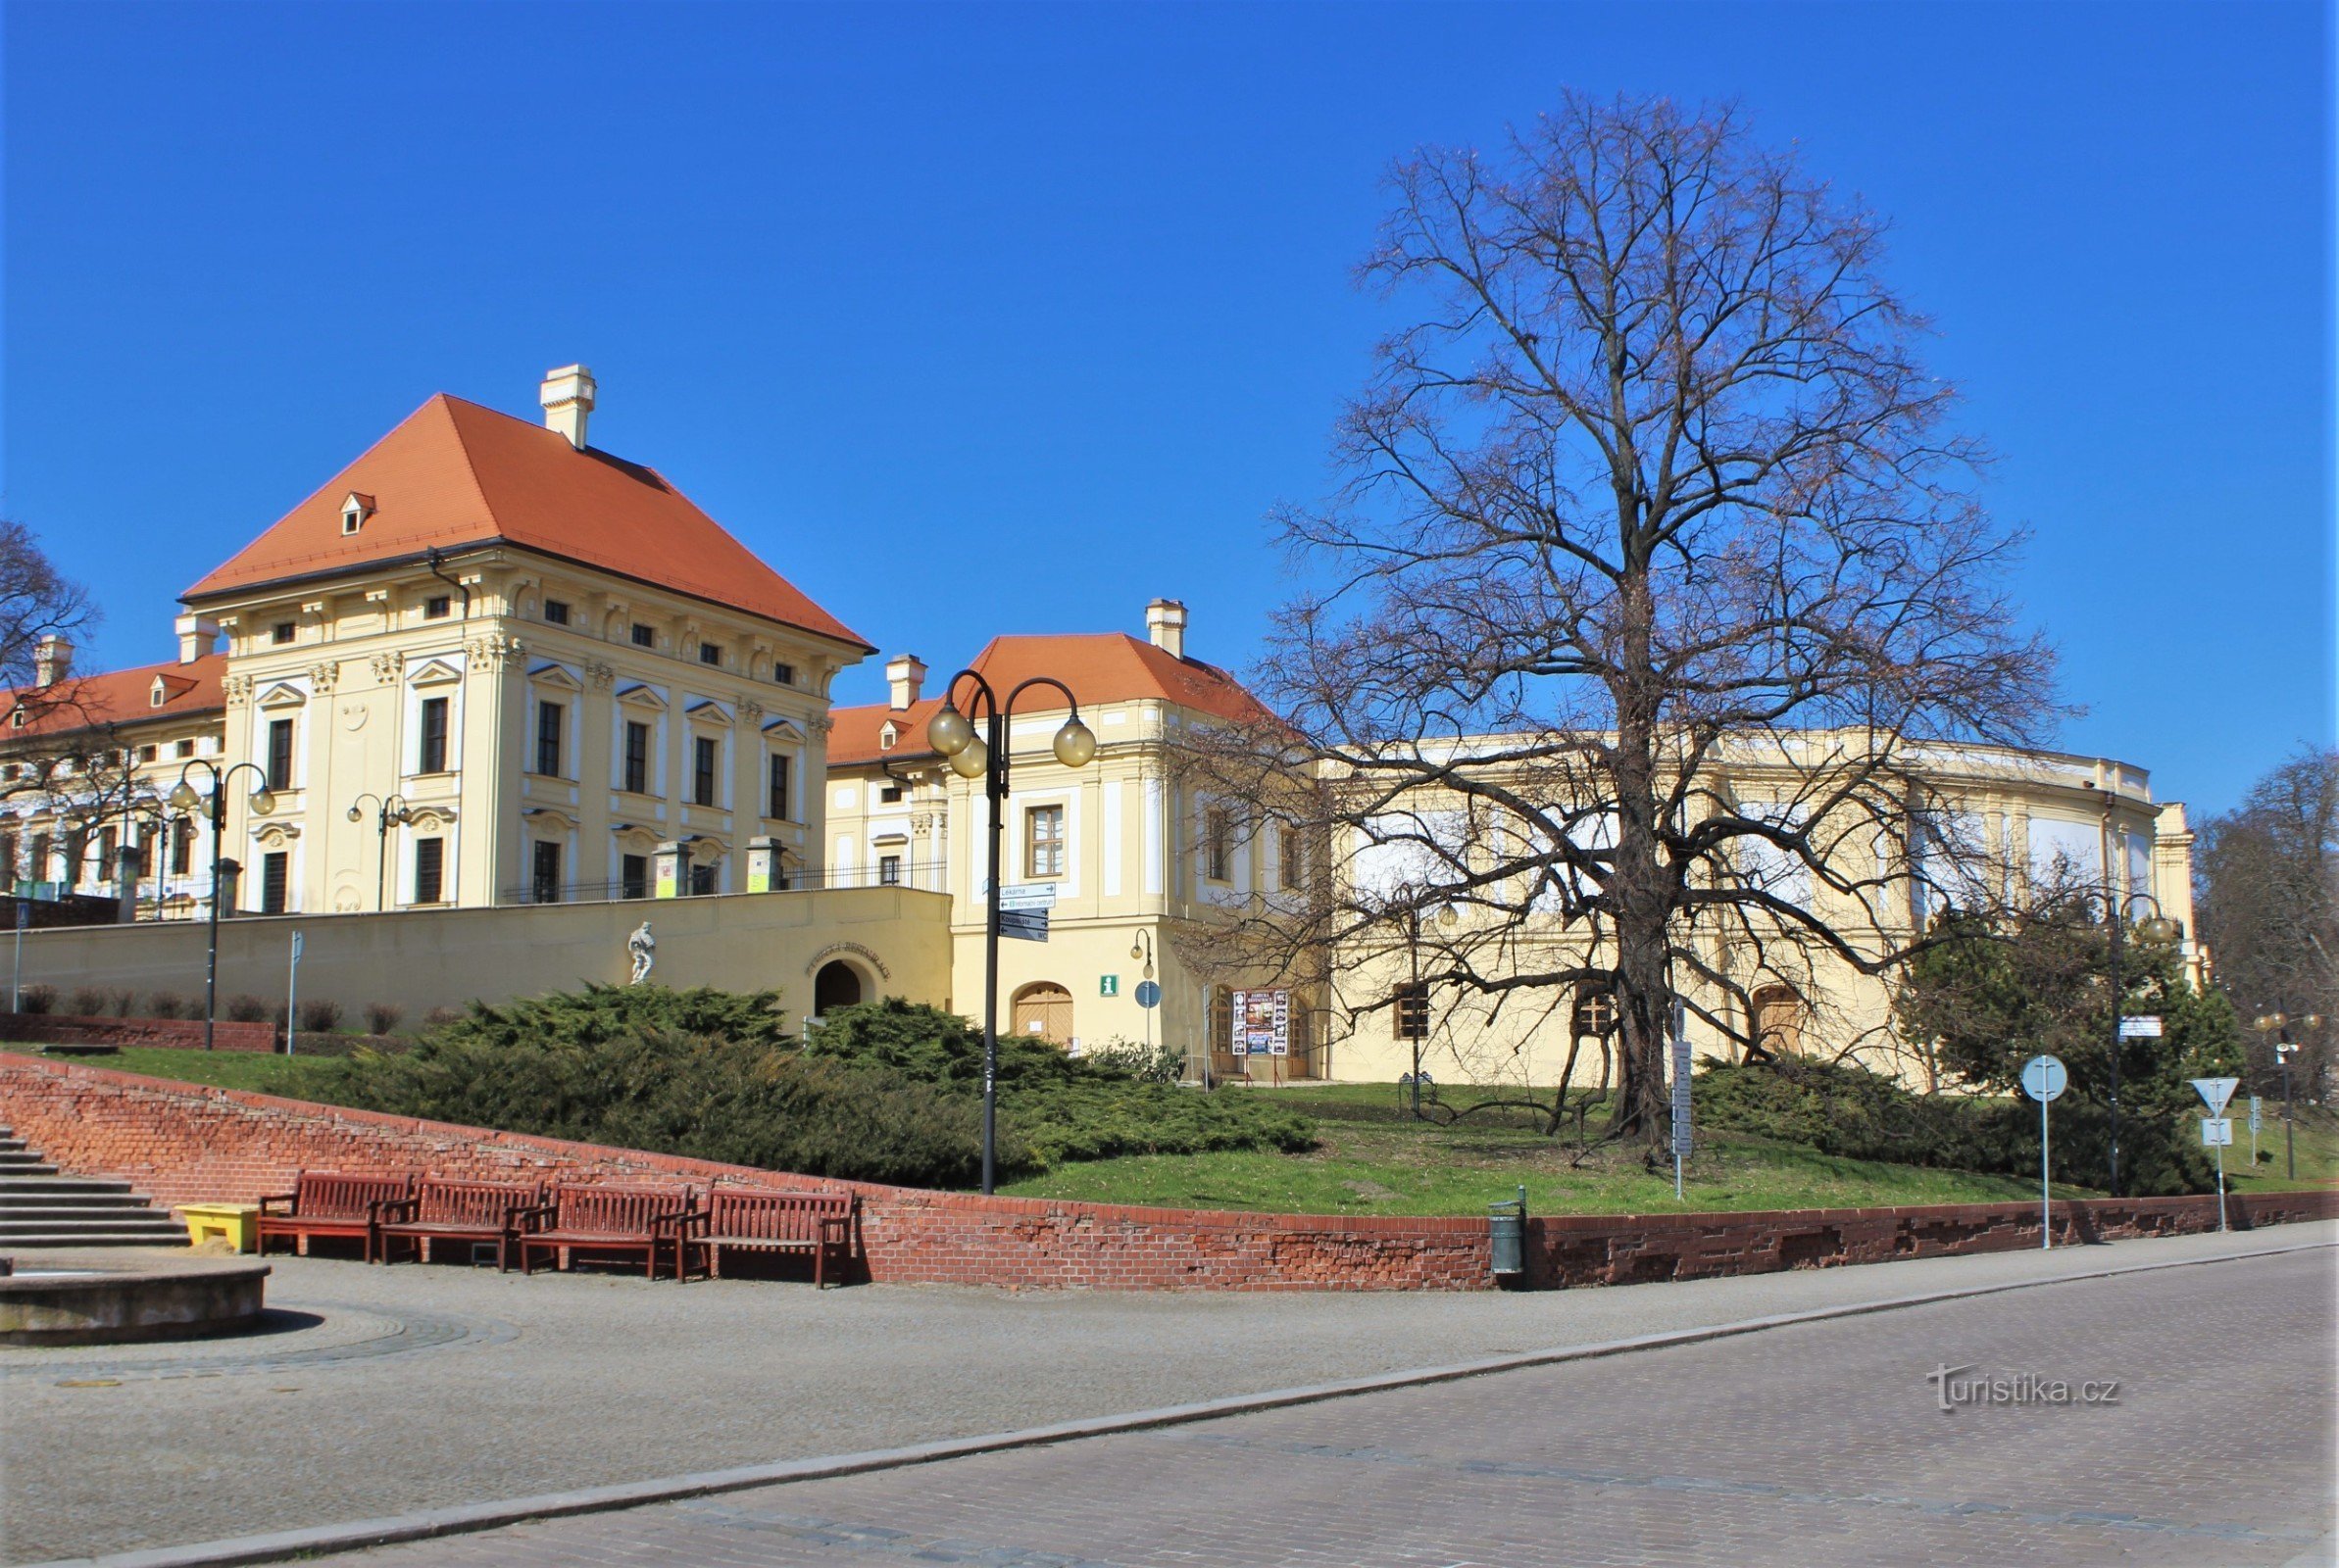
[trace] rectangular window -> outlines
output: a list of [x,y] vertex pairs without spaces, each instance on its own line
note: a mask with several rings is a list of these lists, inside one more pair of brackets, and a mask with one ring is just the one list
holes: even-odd
[[796,669],[791,663],[775,662],[772,668],[772,678],[775,683],[792,686],[796,683]]
[[288,790],[293,785],[294,720],[277,718],[269,724],[266,782],[271,791]]
[[885,855],[878,858],[878,882],[884,886],[899,886],[902,880],[902,858],[897,855]]
[[1034,878],[1058,877],[1064,875],[1065,858],[1065,810],[1060,805],[1028,808],[1025,814],[1026,876]]
[[547,599],[543,603],[543,618],[549,624],[567,626],[571,621],[571,606],[563,601]]
[[717,765],[719,743],[714,737],[694,737],[694,770],[692,804],[703,807],[714,807],[718,804],[717,789]]
[[149,744],[141,746],[138,750],[138,758],[141,762],[151,762],[157,760],[159,753],[158,746]]
[[181,759],[190,758],[195,755],[195,742],[191,739],[181,739],[174,744],[174,757]]
[[721,892],[719,868],[716,864],[692,865],[690,873],[690,891],[693,896],[711,896]]
[[879,804],[897,804],[903,799],[904,793],[903,787],[898,784],[887,784],[879,788]]
[[1426,982],[1413,982],[1399,985],[1395,993],[1392,1014],[1395,1039],[1418,1040],[1427,1038],[1429,1031],[1428,988]]
[[627,900],[639,900],[648,897],[649,861],[647,857],[636,855],[623,855],[621,858],[621,898]]
[[141,829],[136,844],[135,874],[141,880],[151,879],[154,874],[155,849],[154,834],[151,829]]
[[444,696],[423,699],[420,709],[421,728],[418,762],[418,771],[424,773],[446,772],[450,700]]
[[14,831],[0,832],[0,885],[12,889],[18,877],[19,838]]
[[654,628],[647,623],[635,622],[630,625],[630,637],[632,645],[643,648],[654,648],[656,640]]
[[769,758],[768,796],[766,817],[776,820],[792,820],[790,809],[790,759],[782,755],[773,755]]
[[650,725],[641,721],[627,721],[625,725],[622,772],[622,787],[627,793],[648,794],[650,736]]
[[191,871],[194,825],[190,819],[182,817],[174,820],[172,825],[170,860],[170,870],[173,875],[185,876]]
[[291,645],[296,639],[297,629],[296,622],[276,622],[272,628],[272,643],[276,646]]
[[262,874],[262,912],[268,914],[282,914],[288,911],[289,880],[289,852],[271,852],[263,856]]
[[449,617],[451,612],[451,597],[444,595],[427,597],[423,603],[423,614],[425,619],[437,619]]
[[444,841],[440,836],[416,839],[414,851],[414,887],[413,902],[418,905],[435,905],[443,902]]
[[1215,883],[1231,881],[1231,823],[1226,809],[1214,808],[1205,814],[1205,877]]
[[34,834],[30,840],[29,879],[39,883],[49,880],[51,867],[52,838],[46,832]]
[[120,830],[112,825],[100,830],[98,846],[97,876],[99,880],[108,880],[118,873],[119,866],[120,843]]
[[549,702],[539,702],[534,772],[541,776],[557,777],[562,775],[562,731],[564,710],[561,705]]
[[532,849],[531,885],[532,902],[541,905],[561,902],[562,884],[561,871],[562,846],[555,842],[537,841]]
[[1304,842],[1298,828],[1286,822],[1278,827],[1277,850],[1279,886],[1286,891],[1299,891],[1304,889],[1305,882]]
[[721,645],[709,642],[700,642],[698,650],[699,662],[709,665],[720,665],[722,661],[722,650]]

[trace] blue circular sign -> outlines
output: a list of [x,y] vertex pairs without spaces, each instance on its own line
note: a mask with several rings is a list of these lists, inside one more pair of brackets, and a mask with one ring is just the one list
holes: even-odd
[[1161,989],[1158,983],[1151,980],[1140,981],[1134,992],[1134,1000],[1142,1008],[1151,1008],[1157,1006],[1161,998]]
[[2067,1083],[2067,1073],[2064,1063],[2051,1054],[2032,1057],[2022,1069],[2021,1080],[2025,1092],[2035,1101],[2043,1102],[2057,1099],[2065,1090]]

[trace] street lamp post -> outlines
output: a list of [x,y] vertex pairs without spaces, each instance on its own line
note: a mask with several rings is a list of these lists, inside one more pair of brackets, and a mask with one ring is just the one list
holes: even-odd
[[347,810],[346,819],[354,823],[363,820],[365,803],[371,801],[374,804],[377,832],[377,882],[376,912],[386,909],[386,838],[389,825],[404,825],[410,818],[409,806],[401,794],[393,793],[385,798],[371,791],[361,794]]
[[[1142,961],[1140,987],[1154,978],[1155,968],[1152,936],[1148,930],[1140,928],[1133,932],[1129,956],[1131,961]],[[1143,1005],[1141,1000],[1140,1011],[1144,1016],[1144,1041],[1149,1071],[1151,1070],[1152,1021],[1153,1007]],[[1208,1044],[1206,1040],[1205,1054],[1206,1078]]]
[[[982,779],[989,804],[983,1033],[981,1191],[989,1196],[995,1188],[997,1038],[996,1025],[1001,902],[1001,843],[1009,786],[1012,714],[1018,698],[1034,686],[1048,686],[1064,696],[1071,711],[1053,739],[1055,760],[1069,768],[1082,767],[1097,752],[1096,737],[1079,718],[1076,698],[1061,680],[1037,675],[1019,683],[1002,702],[980,673],[969,667],[954,675],[945,689],[945,703],[928,725],[928,740],[963,779]],[[972,682],[972,697],[965,713],[954,700],[961,682]],[[983,722],[983,735],[975,732],[975,719]]]
[[[1418,1018],[1401,1019],[1412,1046],[1411,1108],[1414,1119],[1420,1120],[1421,1049],[1428,1030],[1427,997],[1420,977],[1419,950],[1421,927],[1421,911],[1418,899],[1409,901],[1407,908],[1409,959],[1411,979],[1405,1006],[1418,1009]],[[1434,918],[1441,929],[1450,930],[1458,923],[1459,913],[1454,905],[1449,902],[1442,905]]]
[[[2261,1014],[2253,1020],[2253,1027],[2262,1033],[2271,1033],[2277,1036],[2273,1046],[2283,1082],[2286,1179],[2295,1179],[2295,1147],[2291,1058],[2301,1048],[2291,1041],[2288,1026],[2291,1021],[2286,1013],[2275,1010]],[[2307,1014],[2299,1020],[2303,1027],[2313,1030],[2322,1022],[2318,1014]]]
[[247,760],[223,769],[205,758],[189,760],[170,798],[171,805],[183,814],[192,814],[205,799],[191,784],[189,774],[198,766],[209,773],[209,818],[211,829],[211,886],[209,904],[205,1027],[205,1051],[213,1050],[216,1027],[219,931],[226,785],[241,771],[250,770],[262,780],[248,799],[255,813],[265,814],[274,808],[274,800],[264,768]]
[[2110,1192],[2113,1197],[2120,1197],[2118,1098],[2121,1057],[2124,1040],[2121,1030],[2124,1005],[2120,967],[2128,912],[2138,900],[2150,906],[2154,913],[2138,923],[2138,935],[2153,943],[2172,942],[2182,936],[2182,924],[2166,917],[2154,895],[2138,892],[2119,894],[2107,887],[2104,896],[2110,933],[2111,1048],[2109,1081],[2110,1162]]

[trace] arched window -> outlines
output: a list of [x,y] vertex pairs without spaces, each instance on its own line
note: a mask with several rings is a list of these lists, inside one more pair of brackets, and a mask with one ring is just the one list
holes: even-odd
[[1035,982],[1017,989],[1012,1000],[1011,1028],[1014,1035],[1039,1038],[1058,1043],[1068,1041],[1072,1035],[1072,1000],[1070,991],[1055,982]]
[[814,989],[814,1010],[817,1015],[825,1016],[834,1008],[857,1004],[864,1000],[862,980],[858,972],[844,960],[836,959],[826,963],[816,973]]
[[1749,1001],[1756,1052],[1772,1055],[1801,1054],[1803,1031],[1807,1020],[1807,1008],[1802,999],[1790,988],[1783,985],[1769,985],[1757,990]]

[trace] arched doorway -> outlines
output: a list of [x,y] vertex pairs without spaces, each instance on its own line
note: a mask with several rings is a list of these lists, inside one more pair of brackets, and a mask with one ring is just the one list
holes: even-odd
[[858,972],[847,962],[840,959],[827,962],[816,973],[814,991],[814,1010],[817,1015],[825,1016],[834,1008],[857,1004],[864,1000],[862,980]]
[[1069,990],[1054,982],[1036,982],[1020,988],[1012,999],[1011,1029],[1018,1036],[1041,1038],[1058,1043],[1070,1041],[1072,1030],[1072,1000]]

